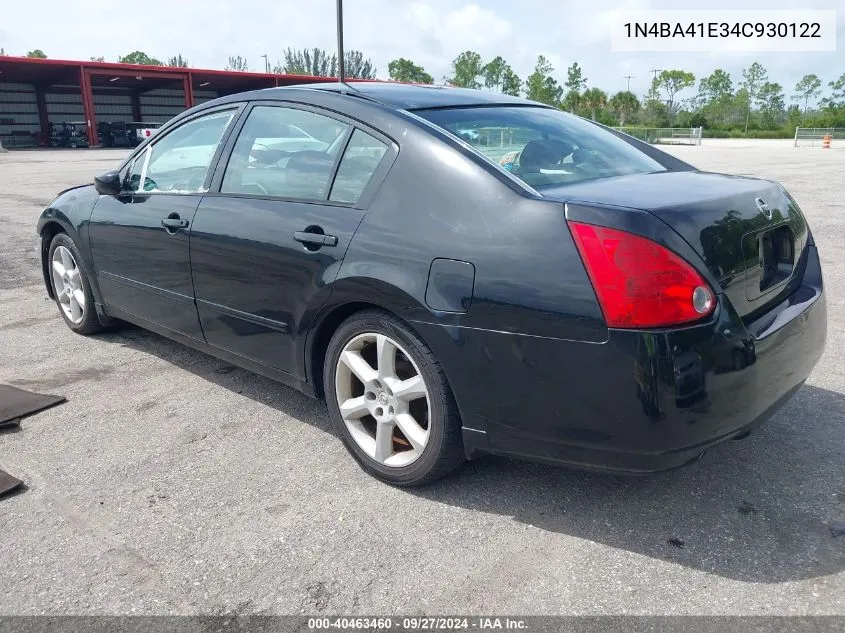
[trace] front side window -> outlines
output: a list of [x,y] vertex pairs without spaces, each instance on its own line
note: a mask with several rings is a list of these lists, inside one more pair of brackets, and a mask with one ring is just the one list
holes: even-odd
[[233,119],[235,110],[214,113],[189,121],[155,142],[137,157],[131,170],[129,187],[130,191],[184,193],[201,193],[213,158],[227,127]]
[[124,192],[132,192],[138,190],[141,182],[141,173],[146,157],[146,151],[128,163],[121,171],[121,178],[122,188]]
[[264,195],[291,199],[326,200],[336,156],[341,148],[341,140],[349,128],[347,124],[313,112],[286,107],[256,106],[251,112],[239,135],[225,172],[221,188],[221,193]]
[[487,157],[512,173],[524,182],[542,192],[543,187],[621,175],[664,171],[665,167],[622,139],[594,124],[555,109],[526,106],[496,106],[496,107],[419,110],[415,113],[466,141]]

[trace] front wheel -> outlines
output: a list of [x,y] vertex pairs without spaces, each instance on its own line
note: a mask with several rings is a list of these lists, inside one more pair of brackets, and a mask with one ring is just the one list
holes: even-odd
[[97,316],[91,286],[86,272],[82,265],[82,258],[73,240],[67,234],[59,233],[53,238],[48,253],[53,294],[61,315],[70,329],[81,334],[93,334],[103,329]]
[[400,486],[417,486],[431,482],[449,473],[463,462],[464,456],[461,435],[461,424],[456,405],[444,373],[431,351],[405,324],[386,312],[373,310],[355,314],[340,327],[329,344],[324,372],[325,391],[331,417],[347,448],[365,470],[384,481]]

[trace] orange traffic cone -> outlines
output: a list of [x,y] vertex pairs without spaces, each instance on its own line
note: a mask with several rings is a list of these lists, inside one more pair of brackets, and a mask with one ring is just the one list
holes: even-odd
[[831,135],[828,134],[823,136],[823,140],[822,147],[824,149],[829,149],[831,146]]

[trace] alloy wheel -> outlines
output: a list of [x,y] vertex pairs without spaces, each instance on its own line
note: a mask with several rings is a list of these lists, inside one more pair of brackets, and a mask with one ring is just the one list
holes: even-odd
[[81,273],[74,257],[70,250],[64,246],[58,245],[53,252],[51,264],[53,286],[55,294],[60,306],[68,320],[75,324],[81,323],[85,315],[85,293]]
[[337,401],[341,416],[353,440],[372,460],[389,467],[403,467],[412,464],[422,455],[430,436],[430,412],[429,393],[423,377],[410,355],[398,342],[381,333],[365,333],[354,337],[345,345],[337,363],[335,381]]

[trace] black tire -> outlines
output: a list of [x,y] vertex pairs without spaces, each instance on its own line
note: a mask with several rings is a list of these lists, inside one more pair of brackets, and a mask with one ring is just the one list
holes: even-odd
[[[425,485],[445,476],[461,465],[465,459],[461,431],[461,422],[456,403],[443,370],[432,352],[410,328],[390,313],[380,310],[368,310],[354,314],[338,328],[328,345],[324,367],[324,386],[330,417],[348,450],[365,471],[378,478],[393,485],[408,487]],[[365,453],[352,437],[340,413],[335,383],[336,369],[343,349],[354,337],[365,333],[384,334],[400,343],[412,358],[425,382],[429,397],[428,425],[430,435],[427,443],[417,460],[405,467],[392,467],[381,464]]]
[[75,260],[82,283],[82,288],[85,298],[85,306],[83,310],[83,317],[81,323],[75,323],[68,318],[63,309],[56,294],[55,286],[52,286],[52,291],[59,313],[69,328],[79,334],[88,335],[103,331],[104,327],[100,322],[96,311],[95,302],[91,287],[90,278],[86,264],[73,240],[66,233],[59,233],[53,238],[48,251],[48,270],[50,274],[50,283],[53,284],[52,272],[50,268],[54,252],[58,246],[63,246],[69,250]]

